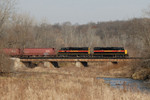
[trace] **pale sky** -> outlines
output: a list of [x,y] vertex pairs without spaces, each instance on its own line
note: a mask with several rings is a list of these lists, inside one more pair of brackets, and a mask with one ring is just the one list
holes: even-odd
[[147,9],[150,4],[150,0],[18,0],[18,2],[17,6],[18,12],[23,12],[28,13],[39,21],[46,19],[48,22],[49,23],[53,24],[58,23],[62,23],[68,21],[69,21],[74,24],[77,23],[81,24],[85,24],[91,22],[101,22],[106,21],[123,20],[132,19],[130,18],[138,17],[138,18],[142,16],[143,15],[142,12],[143,9]]

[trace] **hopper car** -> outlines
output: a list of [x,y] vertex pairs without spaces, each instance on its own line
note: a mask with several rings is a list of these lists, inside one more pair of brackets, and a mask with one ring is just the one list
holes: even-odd
[[10,56],[16,56],[20,55],[20,49],[9,48],[5,48],[2,50],[4,54],[6,54]]
[[26,57],[41,56],[55,56],[56,55],[56,51],[55,48],[30,48],[18,49],[20,48],[16,49],[8,48],[4,48],[3,51],[5,54],[13,57],[15,56],[18,57]]
[[56,52],[54,48],[26,48],[22,50],[22,55],[25,56],[52,56],[56,55]]

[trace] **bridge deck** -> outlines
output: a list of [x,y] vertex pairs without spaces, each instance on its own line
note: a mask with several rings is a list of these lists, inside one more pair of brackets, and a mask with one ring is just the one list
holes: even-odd
[[78,61],[83,62],[113,62],[128,61],[135,61],[143,59],[144,58],[111,58],[113,59],[107,58],[27,58],[29,59],[25,58],[21,58],[20,60],[23,62],[36,61],[43,61],[58,62],[74,62]]

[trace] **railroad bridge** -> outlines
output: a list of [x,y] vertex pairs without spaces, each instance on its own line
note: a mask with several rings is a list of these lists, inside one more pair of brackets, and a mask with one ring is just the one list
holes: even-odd
[[88,65],[88,62],[111,62],[115,64],[119,63],[117,62],[130,61],[136,61],[141,60],[146,58],[135,57],[121,58],[108,58],[92,57],[37,57],[27,58],[23,57],[19,59],[21,60],[20,61],[24,63],[40,62],[48,62],[55,67],[59,67],[58,62],[76,62],[76,66],[79,67],[82,65],[85,67],[89,66]]

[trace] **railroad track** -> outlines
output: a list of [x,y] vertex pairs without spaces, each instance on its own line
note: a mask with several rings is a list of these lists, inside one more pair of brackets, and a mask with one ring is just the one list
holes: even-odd
[[53,56],[55,57],[18,57],[21,59],[149,59],[149,58],[135,57],[114,57],[116,58],[110,57],[94,57],[90,56],[84,57],[57,57]]
[[149,58],[134,57],[125,57],[127,58],[119,57],[115,58],[105,57],[94,57],[88,56],[90,57],[29,57],[31,58],[26,57],[22,57],[19,59],[23,62],[27,62],[32,61],[30,62],[35,61],[43,61],[58,62],[71,62],[71,61],[75,62],[79,61],[80,62],[94,62],[105,61],[110,62],[108,61],[112,62],[127,61],[135,61],[140,60],[147,59]]

